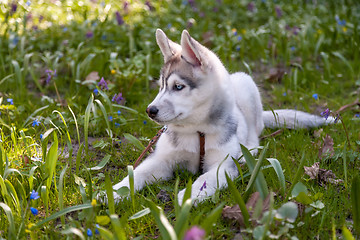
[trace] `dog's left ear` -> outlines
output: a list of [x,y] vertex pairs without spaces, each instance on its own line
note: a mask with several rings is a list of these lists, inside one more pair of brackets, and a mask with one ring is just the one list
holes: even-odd
[[181,37],[182,56],[190,63],[195,66],[201,66],[203,63],[201,57],[200,51],[203,46],[190,36],[190,35],[187,30],[183,30]]

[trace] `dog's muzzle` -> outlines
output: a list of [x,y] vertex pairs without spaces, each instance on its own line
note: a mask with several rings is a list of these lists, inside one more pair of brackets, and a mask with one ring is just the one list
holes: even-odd
[[147,113],[150,118],[154,119],[159,111],[159,109],[155,106],[149,106],[146,110]]

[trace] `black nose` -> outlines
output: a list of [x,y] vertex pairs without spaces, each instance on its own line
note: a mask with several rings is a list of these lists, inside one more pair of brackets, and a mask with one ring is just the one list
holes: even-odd
[[157,114],[159,111],[159,109],[155,106],[150,106],[152,107],[148,107],[146,110],[147,113],[150,118],[155,118]]

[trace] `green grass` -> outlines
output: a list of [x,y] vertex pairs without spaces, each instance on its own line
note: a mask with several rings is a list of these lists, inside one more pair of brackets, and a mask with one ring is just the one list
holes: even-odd
[[[359,99],[360,83],[360,4],[356,1],[247,1],[159,1],[155,2],[129,1],[87,1],[28,1],[1,1],[0,9],[0,238],[12,239],[71,238],[138,239],[167,238],[180,238],[194,225],[204,229],[209,239],[231,238],[241,233],[245,239],[269,237],[269,231],[280,238],[296,237],[302,239],[342,237],[346,239],[359,238],[359,164],[360,157],[359,104],[340,112],[342,123],[311,130],[284,131],[279,135],[261,140],[261,146],[267,146],[265,156],[256,156],[262,160],[252,163],[252,167],[242,166],[241,176],[230,184],[230,188],[217,192],[214,197],[192,208],[187,202],[181,207],[175,205],[177,191],[184,188],[197,177],[188,172],[176,171],[172,180],[148,186],[118,204],[101,205],[93,201],[97,193],[105,190],[128,174],[128,165],[132,165],[159,127],[147,118],[144,110],[157,93],[156,81],[163,61],[155,40],[155,29],[161,27],[173,41],[179,41],[182,30],[187,28],[191,35],[216,53],[230,72],[245,71],[252,75],[261,90],[265,109],[294,108],[318,114],[328,108],[334,113],[343,106]],[[269,212],[262,216],[248,215],[257,219],[258,225],[246,219],[247,230],[234,221],[219,216],[224,206],[243,205],[254,191],[276,193],[270,199]],[[320,168],[330,170],[342,181],[338,184],[320,183],[305,174],[303,166],[311,167],[316,162],[320,162]],[[320,158],[319,151],[327,134],[333,139],[334,155]],[[117,103],[112,100],[113,96],[121,92],[124,99]],[[108,90],[97,85],[102,77],[106,80]],[[39,199],[31,200],[30,193],[34,190],[39,193]],[[122,16],[124,24],[117,23],[116,10]],[[294,200],[303,205],[296,211],[293,207]],[[169,200],[160,200],[165,190]],[[39,213],[34,216],[29,208],[37,209]],[[273,132],[269,129],[264,129],[263,136]],[[296,214],[295,222],[289,221]],[[97,227],[100,235],[94,234]]]

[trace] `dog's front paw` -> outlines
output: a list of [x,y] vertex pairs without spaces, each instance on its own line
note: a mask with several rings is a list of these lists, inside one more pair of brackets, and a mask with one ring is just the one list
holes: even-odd
[[[128,194],[129,191],[125,191],[129,189],[122,188],[124,189],[119,190],[121,191],[117,190],[121,193],[119,195],[118,192],[113,192],[114,203],[116,204],[120,203],[123,199],[127,198]],[[96,197],[96,200],[99,201],[99,202],[107,205],[108,203],[108,195],[103,191],[102,191],[98,193]]]

